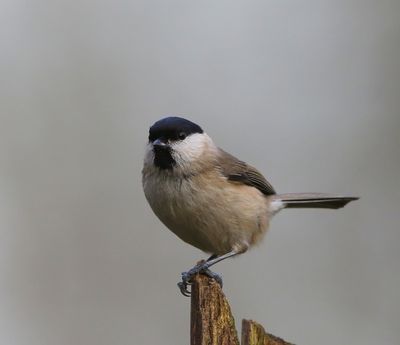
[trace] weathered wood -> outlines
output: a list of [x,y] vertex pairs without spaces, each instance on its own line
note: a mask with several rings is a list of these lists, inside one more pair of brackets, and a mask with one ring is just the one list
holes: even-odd
[[282,339],[265,332],[264,328],[259,324],[255,321],[243,319],[242,322],[242,337],[241,344],[244,345],[294,345],[287,342]]
[[[191,288],[191,322],[190,345],[239,345],[239,342],[233,316],[228,302],[219,284],[207,276],[201,274],[195,276]],[[294,345],[286,342],[282,339],[265,332],[264,328],[255,321],[242,319],[242,324],[241,345]]]
[[212,279],[204,275],[197,275],[193,280],[191,288],[191,332],[190,336],[191,340],[190,345],[239,345],[239,342],[234,320],[227,300],[222,291],[221,287]]

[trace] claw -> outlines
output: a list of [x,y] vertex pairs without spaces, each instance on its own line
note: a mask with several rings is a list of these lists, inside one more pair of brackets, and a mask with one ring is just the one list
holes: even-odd
[[188,285],[183,282],[178,282],[177,285],[180,290],[181,294],[187,297],[190,297],[191,293],[190,292],[187,288]]
[[181,282],[178,282],[177,284],[179,288],[181,293],[185,296],[190,297],[191,293],[188,289],[188,286],[191,285],[191,281],[194,276],[199,273],[202,273],[208,276],[216,281],[221,287],[222,289],[223,283],[221,276],[216,273],[213,272],[209,269],[208,268],[207,264],[203,262],[203,263],[199,264],[195,266],[187,272],[182,272],[181,276],[182,278]]
[[188,272],[182,272],[181,275],[182,279],[180,283],[179,281],[177,284],[181,292],[184,296],[190,297],[191,293],[188,289],[188,286],[191,285],[191,281],[192,277],[196,274],[192,274],[191,270]]

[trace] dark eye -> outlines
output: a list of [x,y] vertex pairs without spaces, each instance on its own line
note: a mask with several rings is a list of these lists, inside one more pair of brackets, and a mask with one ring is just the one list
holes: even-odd
[[180,140],[184,140],[186,138],[186,134],[184,132],[180,132],[178,135],[178,137]]

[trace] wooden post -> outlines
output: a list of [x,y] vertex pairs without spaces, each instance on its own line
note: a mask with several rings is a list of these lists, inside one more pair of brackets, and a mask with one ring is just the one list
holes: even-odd
[[241,344],[244,345],[294,345],[284,341],[284,340],[273,335],[265,332],[264,328],[259,324],[255,321],[243,319],[242,322],[242,337]]
[[[239,345],[235,322],[229,304],[218,283],[206,276],[201,274],[195,276],[191,288],[191,322],[190,345]],[[247,320],[242,320],[242,345],[292,345],[279,338],[265,332],[264,328],[256,322]]]
[[191,286],[191,345],[239,345],[234,319],[231,312],[230,307],[219,285],[212,279],[204,275],[196,275]]

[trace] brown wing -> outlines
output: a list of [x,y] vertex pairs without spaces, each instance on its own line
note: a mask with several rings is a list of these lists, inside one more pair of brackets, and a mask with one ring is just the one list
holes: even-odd
[[244,162],[239,160],[235,157],[228,153],[220,149],[220,154],[218,162],[221,169],[223,175],[229,180],[235,182],[240,183],[251,186],[256,188],[266,195],[270,195],[277,194],[272,186],[258,170],[249,165]]

